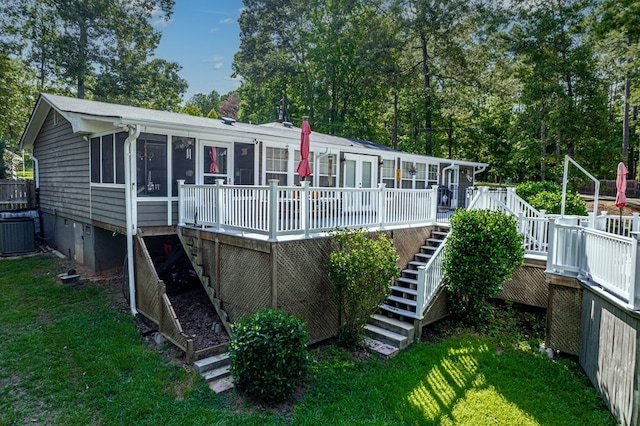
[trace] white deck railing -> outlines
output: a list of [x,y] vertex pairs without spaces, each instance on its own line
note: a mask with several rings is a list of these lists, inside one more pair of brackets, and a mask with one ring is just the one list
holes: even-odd
[[266,237],[272,241],[284,236],[297,236],[302,237],[330,231],[337,228],[367,228],[371,230],[379,230],[394,226],[409,225],[416,226],[433,224],[436,219],[436,201],[437,188],[421,190],[407,189],[388,189],[383,185],[373,189],[351,188],[311,188],[306,181],[299,187],[282,187],[277,185],[277,181],[271,181],[269,186],[242,186],[224,185],[221,180],[214,185],[186,185],[179,180],[178,213],[179,225],[190,225],[208,227],[220,230],[237,231]]
[[570,275],[576,277],[587,284],[601,289],[628,309],[637,310],[640,306],[636,297],[640,294],[640,263],[638,247],[638,238],[639,234],[634,232],[632,238],[603,231],[570,224],[565,224],[559,220],[551,223],[550,231],[551,235],[549,253],[547,260],[547,272]]
[[416,311],[419,321],[424,318],[425,312],[428,307],[440,288],[444,277],[444,270],[443,266],[444,256],[444,249],[448,235],[442,242],[425,266],[418,267],[417,284],[417,290]]

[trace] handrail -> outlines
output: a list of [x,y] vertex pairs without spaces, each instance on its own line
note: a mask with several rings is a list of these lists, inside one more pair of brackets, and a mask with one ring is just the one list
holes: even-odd
[[444,276],[443,264],[444,256],[444,249],[448,235],[442,241],[440,245],[436,250],[425,266],[418,266],[417,287],[416,313],[420,321],[424,318],[425,312],[442,284]]

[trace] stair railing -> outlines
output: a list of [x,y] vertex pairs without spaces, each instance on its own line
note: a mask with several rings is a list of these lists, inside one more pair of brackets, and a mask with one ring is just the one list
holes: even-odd
[[445,243],[448,237],[448,234],[442,241],[426,265],[418,267],[417,286],[417,294],[416,313],[417,319],[422,320],[428,307],[442,285],[444,275],[443,264]]

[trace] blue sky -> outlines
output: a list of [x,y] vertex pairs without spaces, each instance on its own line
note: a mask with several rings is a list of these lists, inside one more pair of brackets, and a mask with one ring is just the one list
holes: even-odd
[[239,47],[239,28],[237,20],[243,7],[242,0],[176,0],[172,17],[169,21],[156,27],[163,33],[154,57],[177,62],[183,67],[179,75],[188,82],[189,86],[184,97],[185,101],[196,93],[209,93],[214,90],[223,95],[235,90],[239,83],[231,78],[233,57]]

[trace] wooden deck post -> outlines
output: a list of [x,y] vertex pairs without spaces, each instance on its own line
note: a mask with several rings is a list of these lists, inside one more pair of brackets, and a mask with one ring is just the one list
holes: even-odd
[[378,211],[378,218],[380,229],[384,229],[384,224],[386,221],[386,189],[385,191],[386,184],[381,182],[378,186],[379,191],[378,196],[378,203],[377,207]]
[[222,187],[223,185],[224,179],[216,179],[215,184],[215,196],[214,215],[215,227],[216,231],[220,231],[221,225],[224,221],[223,212],[223,208],[224,200]]
[[310,216],[310,202],[309,181],[303,180],[301,183],[302,190],[301,191],[300,217],[301,223],[301,228],[303,229],[305,238],[308,238],[309,234]]

